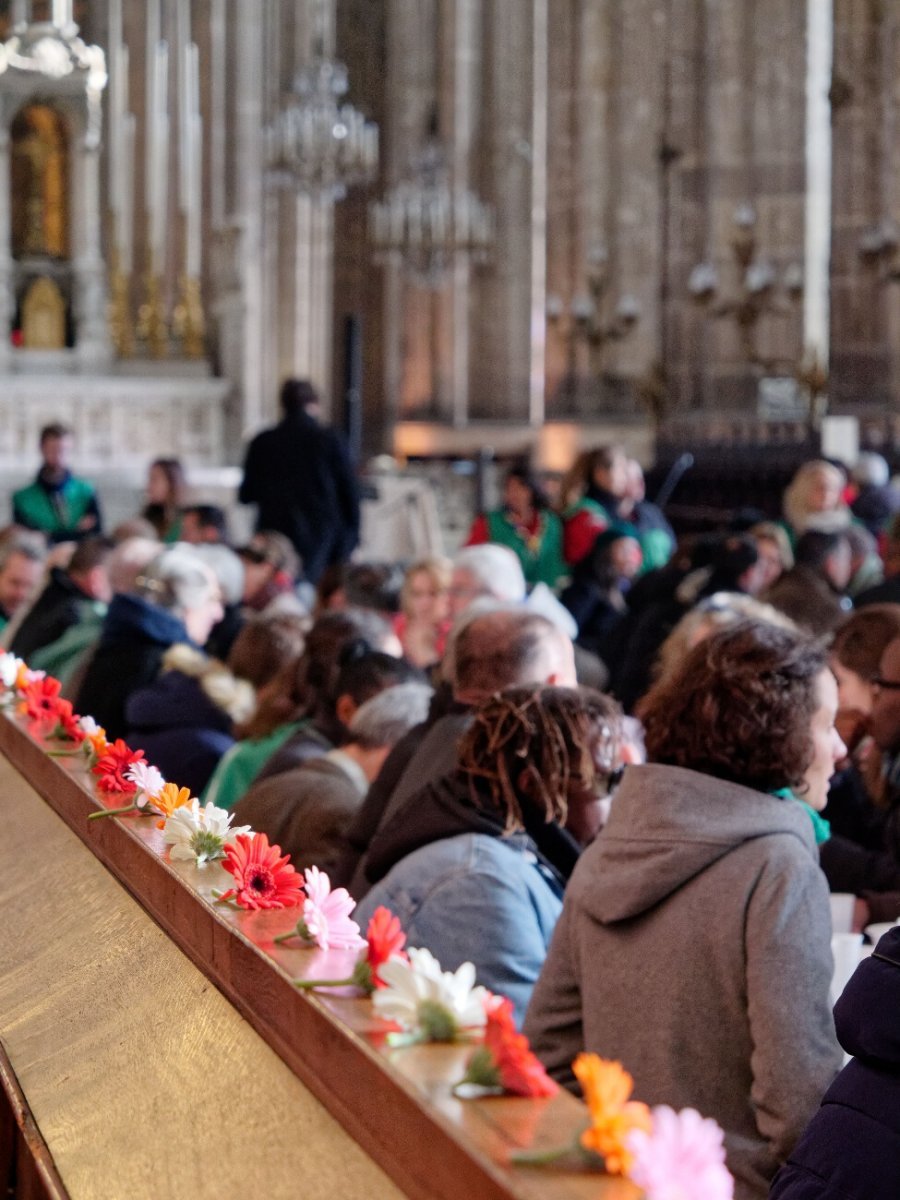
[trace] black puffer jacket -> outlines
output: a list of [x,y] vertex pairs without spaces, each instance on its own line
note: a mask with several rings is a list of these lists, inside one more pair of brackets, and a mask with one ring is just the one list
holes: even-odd
[[900,928],[888,931],[880,940],[871,958],[862,961],[833,1010],[838,1037],[845,1050],[854,1056],[827,1091],[820,1108],[772,1185],[770,1200],[895,1200],[900,1194],[900,982]]

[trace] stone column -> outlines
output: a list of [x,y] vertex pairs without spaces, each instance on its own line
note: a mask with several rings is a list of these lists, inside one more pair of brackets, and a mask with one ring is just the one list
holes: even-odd
[[14,310],[13,277],[13,263],[11,255],[10,164],[10,140],[8,124],[5,118],[0,125],[0,374],[8,373],[11,359],[11,348],[10,335]]
[[263,169],[261,131],[264,121],[262,94],[265,78],[263,47],[264,23],[256,6],[240,4],[232,8],[235,37],[236,73],[235,152],[234,167],[238,173],[234,220],[241,234],[238,245],[239,271],[243,294],[240,374],[238,384],[242,406],[242,432],[246,435],[256,430],[274,415],[276,401],[268,387],[265,355],[267,346],[263,301]]
[[[387,156],[383,172],[385,190],[389,190],[409,174],[426,141],[431,117],[437,106],[437,50],[438,12],[436,0],[387,0],[386,120],[381,152]],[[399,263],[387,264],[384,273],[385,400],[400,418],[436,414],[437,390],[435,371],[435,320],[433,296],[406,278]]]
[[473,328],[471,413],[477,418],[528,421],[533,402],[531,387],[532,361],[532,216],[535,197],[532,192],[534,49],[534,6],[521,0],[497,0],[485,10],[485,58],[482,82],[483,127],[481,196],[495,207],[495,242],[491,263],[474,285],[479,323]]
[[893,178],[898,144],[896,129],[895,75],[898,65],[894,48],[898,35],[898,16],[893,5],[863,5],[846,0],[834,0],[832,116],[834,171],[832,196],[831,325],[831,376],[829,390],[831,405],[851,410],[860,406],[889,412],[894,407],[897,382],[896,328],[890,311],[897,306],[896,294],[884,283],[885,258],[860,254],[868,238],[886,220],[900,221],[900,189]]
[[106,270],[100,251],[100,144],[86,133],[75,144],[76,156],[71,168],[74,182],[71,218],[74,247],[73,265],[74,301],[77,357],[82,370],[92,370],[106,365],[111,361],[112,352],[107,319],[107,299]]

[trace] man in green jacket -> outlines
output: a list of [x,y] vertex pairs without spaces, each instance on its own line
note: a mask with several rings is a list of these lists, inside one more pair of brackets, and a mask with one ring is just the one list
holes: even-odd
[[101,531],[101,518],[96,492],[91,484],[72,475],[68,466],[72,445],[72,432],[66,425],[55,423],[43,427],[40,437],[40,447],[43,463],[34,482],[13,494],[13,521],[18,525],[43,532],[51,543],[76,540]]

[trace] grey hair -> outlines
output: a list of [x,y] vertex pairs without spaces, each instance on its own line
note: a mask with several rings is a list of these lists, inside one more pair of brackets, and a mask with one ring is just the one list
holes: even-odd
[[207,564],[216,576],[222,591],[224,602],[232,606],[241,602],[243,594],[245,573],[243,563],[235,551],[223,544],[207,543],[191,547]]
[[428,685],[417,682],[408,682],[386,688],[362,704],[351,719],[349,727],[351,741],[368,749],[392,747],[411,729],[426,719],[433,691]]
[[209,600],[215,584],[211,569],[197,553],[194,547],[184,543],[177,543],[162,551],[137,578],[135,585],[136,594],[178,614],[197,608]]
[[32,531],[16,528],[5,533],[0,539],[0,570],[4,569],[13,555],[18,554],[33,562],[43,564],[47,556],[47,549],[46,542],[42,534]]
[[484,593],[502,602],[515,603],[523,601],[526,595],[526,585],[521,564],[516,554],[507,547],[491,543],[463,547],[453,559],[453,568],[467,570],[479,581]]
[[150,563],[159,556],[161,548],[158,540],[137,536],[127,538],[116,545],[108,561],[108,573],[112,590],[116,593],[127,593],[135,590],[136,580]]
[[884,487],[888,482],[890,477],[890,470],[887,462],[882,455],[874,452],[865,452],[860,454],[858,460],[851,473],[855,482],[862,486]]

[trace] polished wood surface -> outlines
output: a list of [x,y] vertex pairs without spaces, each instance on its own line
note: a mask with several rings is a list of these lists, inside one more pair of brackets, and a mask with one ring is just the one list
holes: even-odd
[[[9,833],[0,851],[0,891],[5,919],[0,936],[0,1034],[19,1082],[71,1196],[223,1197],[253,1191],[278,1197],[304,1178],[340,1195],[454,1197],[632,1200],[641,1193],[628,1183],[596,1176],[574,1159],[561,1171],[510,1166],[509,1151],[568,1143],[586,1122],[586,1109],[567,1093],[541,1102],[498,1097],[461,1101],[451,1092],[470,1050],[463,1045],[391,1049],[369,1002],[354,995],[299,992],[294,978],[346,976],[356,955],[273,944],[274,936],[294,926],[298,910],[248,913],[213,904],[211,892],[231,883],[222,867],[169,863],[154,819],[139,816],[86,820],[100,806],[80,759],[52,758],[9,717],[0,722],[0,813]],[[109,1191],[109,1170],[127,1179],[127,1189]]]

